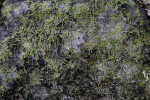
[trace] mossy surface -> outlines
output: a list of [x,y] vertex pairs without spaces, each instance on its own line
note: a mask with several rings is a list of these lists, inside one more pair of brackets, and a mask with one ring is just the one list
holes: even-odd
[[[100,98],[109,96],[110,99],[130,99],[128,100],[137,99],[149,99],[150,88],[149,85],[149,80],[143,75],[143,71],[145,71],[146,75],[149,75],[149,49],[150,41],[148,33],[149,29],[145,27],[149,21],[144,22],[139,12],[138,6],[130,4],[130,0],[89,0],[85,1],[73,0],[46,0],[41,2],[33,0],[26,0],[25,4],[29,7],[23,13],[18,15],[14,22],[16,27],[15,28],[16,34],[12,34],[12,36],[7,38],[1,42],[0,53],[0,75],[6,74],[5,78],[9,81],[10,84],[15,85],[9,88],[2,84],[0,90],[3,95],[0,97],[6,99],[16,99],[16,91],[24,99],[33,99],[34,97],[30,89],[35,86],[44,86],[50,94],[49,95],[50,99],[58,100],[63,98],[63,95],[67,95],[75,99],[95,100]],[[64,52],[63,49],[67,42],[72,41],[74,32],[78,32],[82,33],[83,37],[87,39],[80,47],[80,52],[75,52],[73,47],[70,48],[68,52]],[[103,34],[98,31],[99,20],[97,20],[98,16],[103,13],[109,15],[107,23],[108,23],[109,27],[106,34]],[[2,13],[2,17],[6,20],[3,23],[9,18],[12,4],[9,4]],[[7,77],[7,72],[9,75],[14,66],[16,69],[16,76],[12,79]],[[129,7],[134,8],[134,16],[128,9]],[[21,53],[23,52],[23,57],[21,58],[14,56]],[[63,90],[59,89],[59,86],[63,86]],[[64,6],[63,10],[59,5]],[[2,83],[5,83],[4,78]],[[124,22],[120,21],[124,19]],[[10,29],[8,25],[8,30]]]

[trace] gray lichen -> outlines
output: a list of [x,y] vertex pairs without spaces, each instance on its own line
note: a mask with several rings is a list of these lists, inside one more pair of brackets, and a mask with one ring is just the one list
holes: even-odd
[[7,32],[12,36],[2,37],[4,39],[1,43],[0,48],[0,91],[4,100],[14,99],[15,100],[19,98],[24,100],[41,98],[42,100],[51,99],[55,100],[64,99],[75,100],[73,99],[84,100],[91,99],[89,100],[106,99],[149,99],[150,90],[149,89],[149,77],[150,73],[149,64],[149,47],[150,43],[149,34],[149,19],[146,15],[140,13],[141,8],[132,0],[122,0],[124,1],[116,0],[74,0],[52,0],[46,1],[25,0],[18,2],[14,2],[7,0],[2,11],[2,23],[8,23],[0,27],[2,31],[1,34]]

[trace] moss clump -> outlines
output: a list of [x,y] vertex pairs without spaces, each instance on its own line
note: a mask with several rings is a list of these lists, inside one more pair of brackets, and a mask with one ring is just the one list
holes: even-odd
[[[117,0],[90,0],[86,2],[81,3],[71,0],[52,0],[46,3],[32,0],[34,1],[27,1],[26,3],[29,7],[23,14],[18,16],[19,18],[15,21],[19,22],[16,28],[17,34],[11,38],[6,39],[1,43],[0,60],[0,65],[4,65],[2,68],[6,66],[11,66],[8,64],[12,63],[13,58],[11,58],[15,53],[19,53],[24,52],[24,56],[23,59],[17,59],[16,62],[20,62],[20,64],[15,65],[18,72],[17,72],[20,77],[14,80],[11,84],[15,84],[16,83],[17,87],[12,87],[10,91],[17,91],[22,95],[24,99],[28,99],[24,95],[29,93],[29,98],[32,97],[30,92],[28,88],[33,85],[44,85],[51,93],[54,98],[61,99],[64,94],[68,95],[76,99],[81,99],[80,96],[84,99],[98,99],[108,95],[110,98],[125,99],[133,99],[137,98],[142,99],[142,98],[147,99],[149,98],[148,84],[149,80],[146,80],[143,76],[142,71],[146,70],[149,70],[149,65],[144,62],[148,59],[144,56],[149,55],[149,39],[148,34],[145,30],[144,26],[145,22],[142,22],[142,18],[135,11],[134,21],[132,21],[133,17],[125,10],[120,10],[123,4],[130,5],[129,0],[125,0],[121,1]],[[80,54],[74,53],[72,49],[67,53],[61,52],[61,48],[66,44],[68,39],[72,41],[73,31],[78,30],[88,37],[89,41],[82,45]],[[110,27],[115,26],[112,30],[110,29],[108,33],[103,36],[97,32],[98,28],[96,26],[97,22],[96,17],[101,13],[106,13],[109,5],[112,9],[111,18],[108,18]],[[7,93],[10,89],[3,91],[5,95],[4,98],[9,99],[14,96],[14,93]],[[125,28],[122,24],[124,23],[118,22],[125,17],[125,21],[130,26],[137,25],[130,29],[127,24]],[[124,68],[135,68],[132,66],[136,66],[137,70],[126,71]],[[63,12],[60,8],[60,4],[64,5],[65,11]],[[62,91],[57,88],[58,86],[62,86],[65,90]],[[28,48],[23,45],[24,42],[28,44]],[[4,15],[10,12],[6,10]],[[135,79],[133,79],[129,76],[134,76]],[[86,28],[88,33],[84,33]],[[117,73],[122,72],[121,76]],[[22,85],[17,84],[18,83],[19,81]],[[10,94],[10,97],[6,96],[6,95]],[[66,33],[65,30],[70,30]],[[20,87],[24,89],[19,90]],[[34,76],[37,79],[33,79]],[[121,68],[121,64],[123,64]],[[149,73],[148,71],[145,73]],[[132,82],[132,80],[136,82]]]

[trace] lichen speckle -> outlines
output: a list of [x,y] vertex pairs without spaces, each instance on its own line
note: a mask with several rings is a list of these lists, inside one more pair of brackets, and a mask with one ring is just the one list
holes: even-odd
[[149,31],[150,33],[149,18],[144,10],[148,7],[145,5],[143,9],[135,0],[60,0],[15,0],[6,0],[3,6],[0,19],[0,35],[2,36],[0,46],[0,95],[0,99],[9,100],[54,100],[99,100],[116,99],[120,100],[124,99],[131,100],[137,99],[142,100],[149,100],[150,89],[149,82],[150,70],[149,66],[150,56],[150,42]]

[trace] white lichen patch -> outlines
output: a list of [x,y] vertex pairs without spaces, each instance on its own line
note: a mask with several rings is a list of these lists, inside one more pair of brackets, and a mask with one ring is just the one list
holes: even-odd
[[68,12],[69,6],[62,4],[60,4],[59,7],[62,13],[66,12],[67,10]]
[[21,54],[19,56],[20,59],[24,59],[23,58],[25,54],[25,52],[21,52]]
[[23,45],[24,48],[28,49],[30,46],[31,45],[27,42],[26,41]]
[[86,43],[85,42],[83,38],[83,36],[80,32],[76,32],[74,31],[72,35],[72,40],[70,40],[72,41],[68,40],[68,44],[67,44],[64,46],[66,50],[70,50],[73,49],[73,52],[77,52],[75,53],[80,52],[80,47],[79,47],[82,43]]
[[[13,8],[15,8],[13,10],[15,15],[17,15],[21,14],[26,10],[28,9],[28,5],[26,3],[22,2],[20,3],[16,3]],[[18,6],[17,7],[17,5],[18,5]]]
[[145,78],[147,82],[149,79],[148,75],[144,69],[143,74]]

